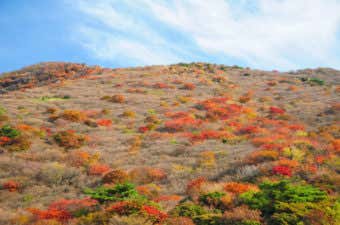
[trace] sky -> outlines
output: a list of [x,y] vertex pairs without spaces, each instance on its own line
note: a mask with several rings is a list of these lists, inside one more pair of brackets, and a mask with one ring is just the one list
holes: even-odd
[[202,62],[249,67],[258,69],[287,71],[306,68],[329,67],[340,69],[340,0],[172,0],[0,0],[0,72],[10,71],[32,64],[47,61],[62,61],[83,63],[111,68],[180,63],[178,62]]

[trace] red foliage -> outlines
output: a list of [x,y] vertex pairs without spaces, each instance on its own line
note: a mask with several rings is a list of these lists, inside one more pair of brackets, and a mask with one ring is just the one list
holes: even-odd
[[288,177],[292,176],[292,172],[290,168],[287,166],[274,166],[272,170],[274,174],[286,176],[290,176]]
[[186,117],[182,117],[168,121],[165,122],[165,127],[173,131],[180,131],[185,129],[186,128],[193,128],[197,127],[202,124],[203,121],[189,116],[184,116]]
[[185,83],[183,87],[183,89],[190,90],[194,90],[196,88],[195,84],[191,83]]
[[107,211],[112,212],[114,212],[120,215],[128,215],[132,212],[130,211],[135,211],[140,210],[140,206],[137,204],[133,202],[129,201],[118,201],[120,202],[116,202],[109,206],[111,207],[107,208]]
[[149,216],[155,219],[156,221],[156,222],[160,223],[164,222],[167,218],[168,217],[167,213],[163,212],[152,206],[144,205],[146,206],[142,206],[142,210]]
[[112,126],[112,121],[108,119],[100,119],[96,121],[97,125],[101,126],[105,126],[108,127]]
[[18,190],[20,186],[21,185],[17,182],[12,180],[10,180],[6,182],[2,185],[3,189],[5,189],[11,192],[14,192]]
[[225,191],[233,193],[240,194],[246,192],[250,190],[257,190],[257,187],[253,185],[249,184],[246,184],[234,182],[229,182],[225,184],[224,189]]
[[149,129],[147,126],[141,126],[143,127],[139,127],[138,131],[141,133],[145,133],[150,130]]
[[191,192],[193,190],[195,191],[200,189],[203,184],[207,182],[206,178],[202,177],[198,177],[200,178],[197,178],[188,182],[186,190],[187,192]]
[[41,210],[34,208],[27,209],[32,213],[32,214],[36,216],[36,218],[40,220],[49,219],[56,219],[56,220],[64,222],[72,218],[72,213],[79,211],[79,210],[91,207],[95,205],[97,205],[98,201],[88,198],[84,198],[86,199],[82,199],[78,200],[79,199],[72,200],[62,199],[57,201],[50,204],[47,210]]
[[11,141],[11,138],[4,136],[0,136],[0,146],[5,145]]
[[317,155],[319,156],[315,156],[315,161],[317,164],[321,164],[325,161],[327,157],[322,155]]
[[201,132],[197,134],[189,134],[189,136],[192,142],[201,141],[203,141],[209,139],[219,139],[224,137],[228,137],[229,135],[230,134],[224,131],[206,130]]
[[270,112],[270,113],[275,114],[284,114],[285,112],[285,110],[278,107],[275,107],[273,106],[269,108]]
[[243,127],[238,131],[242,134],[253,134],[258,132],[259,131],[259,127],[251,125]]
[[72,215],[68,212],[64,210],[55,209],[41,210],[33,208],[27,210],[34,214],[38,220],[57,219],[55,220],[62,221],[66,221],[72,218]]
[[110,172],[110,167],[107,165],[97,164],[93,164],[95,165],[91,165],[89,169],[89,175],[102,175],[108,172],[109,170]]
[[305,129],[304,125],[298,124],[290,124],[292,125],[288,125],[288,128],[295,131],[300,130],[304,130]]

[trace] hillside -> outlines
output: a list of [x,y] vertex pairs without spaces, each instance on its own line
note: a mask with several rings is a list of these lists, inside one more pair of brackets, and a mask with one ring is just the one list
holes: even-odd
[[338,197],[340,184],[339,167],[340,140],[339,117],[340,71],[327,68],[311,69],[287,72],[252,70],[248,68],[200,63],[113,69],[103,68],[81,64],[49,62],[26,67],[20,70],[0,75],[0,224],[79,224],[83,225],[98,224],[126,225],[149,224],[187,225],[232,224],[240,225],[277,224],[340,224],[340,202]]

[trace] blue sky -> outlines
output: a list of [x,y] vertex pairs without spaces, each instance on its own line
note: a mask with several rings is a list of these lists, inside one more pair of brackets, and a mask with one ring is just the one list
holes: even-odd
[[327,67],[340,68],[340,0],[177,0],[28,0],[0,0],[0,72],[15,70],[27,65],[45,61],[67,61],[101,65],[105,67],[122,67],[200,61],[230,65],[238,65],[269,70],[275,69],[288,70],[304,68]]

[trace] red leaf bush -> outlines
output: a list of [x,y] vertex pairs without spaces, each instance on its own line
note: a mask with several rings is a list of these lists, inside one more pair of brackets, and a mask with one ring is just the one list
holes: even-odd
[[240,194],[251,190],[255,191],[259,189],[254,185],[250,184],[239,183],[235,182],[229,182],[224,185],[224,189],[225,191],[237,194]]
[[155,222],[156,223],[162,223],[166,220],[168,216],[167,213],[163,212],[152,206],[145,205],[143,206],[142,207],[142,211],[144,211],[145,212],[147,216],[151,217]]
[[95,165],[91,165],[88,172],[90,176],[91,175],[102,175],[108,172],[109,170],[110,172],[110,167],[108,165],[98,164],[93,164]]
[[280,114],[278,115],[283,114],[285,113],[285,110],[278,107],[275,107],[273,106],[269,108],[270,113],[275,114]]
[[96,120],[98,121],[96,122],[98,126],[100,126],[111,127],[112,125],[112,121],[108,119],[98,119],[100,120]]
[[196,88],[195,84],[191,83],[185,83],[183,87],[183,89],[188,90],[194,90]]
[[171,131],[182,131],[187,128],[195,128],[199,127],[202,123],[203,121],[199,119],[196,119],[190,116],[184,116],[186,117],[182,117],[168,121],[165,122],[165,128]]
[[86,199],[82,199],[78,200],[79,199],[72,200],[62,199],[52,203],[49,206],[46,210],[42,210],[34,208],[29,208],[28,211],[30,211],[38,220],[55,219],[62,222],[65,222],[73,217],[73,213],[74,214],[81,211],[89,209],[94,206],[98,204],[99,203],[95,200],[88,198],[84,198]]
[[13,180],[9,180],[2,184],[2,188],[9,191],[9,192],[13,192],[17,191],[20,187],[20,183],[17,182]]
[[272,170],[273,172],[273,174],[286,176],[290,176],[288,177],[292,176],[292,172],[290,168],[286,166],[274,166]]

